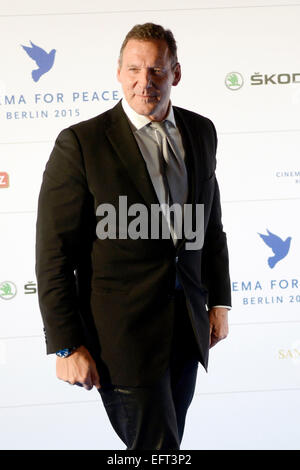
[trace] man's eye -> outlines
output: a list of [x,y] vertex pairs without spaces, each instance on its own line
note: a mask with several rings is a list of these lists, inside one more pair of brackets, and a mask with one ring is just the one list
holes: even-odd
[[[149,69],[150,73],[153,75],[159,76],[163,76],[165,72],[165,70],[161,68],[157,67]],[[137,67],[129,67],[128,70],[129,72],[134,73],[139,73],[141,70],[141,68]]]
[[152,74],[155,75],[159,76],[159,77],[163,75],[164,74],[164,70],[159,68],[160,67],[153,67],[155,68],[151,69]]

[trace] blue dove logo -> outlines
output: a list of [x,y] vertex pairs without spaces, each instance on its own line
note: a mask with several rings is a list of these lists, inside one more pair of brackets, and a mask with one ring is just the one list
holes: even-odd
[[35,82],[37,82],[43,74],[47,73],[52,67],[54,63],[54,61],[56,50],[52,49],[48,54],[43,48],[39,47],[30,41],[32,47],[24,46],[22,45],[23,49],[25,50],[29,57],[35,61],[38,67],[39,68],[32,71],[32,77]]
[[271,269],[274,268],[277,263],[281,260],[286,257],[290,249],[291,237],[289,237],[285,240],[283,240],[278,236],[274,234],[267,230],[268,234],[269,235],[265,235],[258,233],[267,246],[271,248],[274,254],[275,255],[268,258],[268,264]]

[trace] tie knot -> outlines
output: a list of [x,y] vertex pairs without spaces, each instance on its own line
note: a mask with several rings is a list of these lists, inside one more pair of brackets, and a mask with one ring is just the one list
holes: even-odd
[[150,123],[150,127],[155,130],[156,130],[162,134],[164,136],[166,136],[167,132],[166,131],[166,124],[165,126],[166,121],[162,121],[158,122],[157,121],[153,121]]

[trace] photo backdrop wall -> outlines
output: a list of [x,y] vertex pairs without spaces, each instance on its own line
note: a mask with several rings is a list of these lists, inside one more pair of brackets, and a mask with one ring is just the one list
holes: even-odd
[[[300,138],[300,2],[269,0],[260,1],[242,0],[172,0],[145,2],[112,0],[108,2],[92,0],[53,1],[47,5],[33,0],[25,2],[11,0],[0,7],[0,315],[0,449],[124,449],[123,445],[111,428],[96,390],[89,392],[58,381],[55,376],[55,356],[46,356],[42,325],[37,299],[34,250],[37,201],[43,171],[57,135],[65,127],[98,114],[115,105],[123,95],[115,74],[119,50],[125,35],[134,24],[149,21],[159,23],[172,30],[178,43],[178,51],[183,73],[181,83],[173,91],[171,102],[209,117],[215,123],[219,137],[217,174],[221,189],[224,225],[229,245],[233,301],[228,338],[212,349],[208,374],[200,367],[195,397],[189,412],[182,449],[299,449],[300,392],[300,273],[299,264],[300,242],[299,213],[300,185],[299,146]],[[47,53],[47,60],[37,73],[33,56],[38,58]]]

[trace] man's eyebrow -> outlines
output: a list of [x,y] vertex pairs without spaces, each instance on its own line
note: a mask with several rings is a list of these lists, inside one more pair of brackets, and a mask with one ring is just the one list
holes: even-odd
[[127,68],[133,67],[138,68],[147,68],[152,69],[159,68],[164,69],[165,67],[165,65],[161,64],[157,64],[152,66],[148,66],[133,64],[127,64]]

